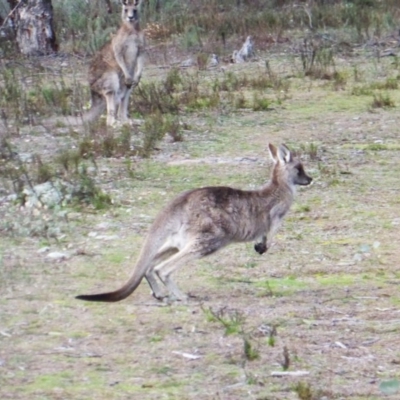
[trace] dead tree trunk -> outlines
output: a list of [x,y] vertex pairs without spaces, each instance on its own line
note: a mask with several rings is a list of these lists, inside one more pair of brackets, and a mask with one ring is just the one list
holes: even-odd
[[46,55],[56,52],[58,48],[54,31],[53,22],[53,9],[51,0],[9,0],[10,7],[13,11],[10,17],[12,19],[15,32],[16,39],[20,52],[25,55]]

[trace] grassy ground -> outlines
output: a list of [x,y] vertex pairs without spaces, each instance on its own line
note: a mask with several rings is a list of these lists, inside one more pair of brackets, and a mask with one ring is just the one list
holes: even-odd
[[[292,58],[279,53],[269,57],[274,72],[290,85],[281,100],[275,90],[265,91],[273,103],[268,111],[237,110],[210,110],[185,114],[182,118],[191,125],[182,142],[161,142],[159,151],[147,160],[135,160],[130,175],[126,160],[114,158],[98,160],[102,187],[113,199],[115,205],[102,211],[67,209],[57,239],[4,234],[0,243],[0,398],[7,399],[364,399],[398,398],[399,392],[391,394],[390,380],[400,380],[400,321],[399,206],[398,173],[400,169],[399,89],[385,89],[387,78],[398,79],[399,70],[390,58],[377,59],[366,52],[338,59],[336,67],[343,77],[339,88],[333,80],[319,80],[300,76]],[[182,290],[196,296],[186,304],[163,305],[152,298],[145,283],[128,299],[118,304],[94,304],[75,301],[74,295],[118,288],[129,276],[151,221],[164,204],[182,190],[208,185],[227,185],[249,189],[261,185],[269,176],[268,142],[284,143],[301,154],[308,172],[314,179],[313,186],[299,189],[297,200],[269,252],[261,257],[254,252],[252,244],[236,244],[177,272],[176,278]],[[53,151],[63,142],[78,140],[62,132],[43,133],[25,128],[11,140],[20,151]],[[235,74],[257,74],[263,61],[228,67]],[[388,96],[395,107],[374,107],[374,94]],[[2,204],[1,213],[21,218],[25,210]],[[273,377],[272,371],[306,371],[308,375]],[[56,250],[68,254],[65,260],[54,261],[46,256]],[[149,65],[147,80],[161,72]],[[204,77],[211,79],[222,71],[205,71]],[[34,218],[45,218],[46,212],[38,210]]]

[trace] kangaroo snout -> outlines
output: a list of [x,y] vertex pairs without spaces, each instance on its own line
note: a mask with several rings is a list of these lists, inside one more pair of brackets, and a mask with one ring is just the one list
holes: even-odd
[[311,184],[311,183],[313,179],[312,177],[308,176],[306,178],[306,182],[302,185],[307,185]]
[[128,20],[131,22],[137,20],[137,10],[134,10],[133,13],[128,15]]

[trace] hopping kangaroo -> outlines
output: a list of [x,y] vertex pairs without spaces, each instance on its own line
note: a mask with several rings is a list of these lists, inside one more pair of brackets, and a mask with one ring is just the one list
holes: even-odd
[[117,117],[122,122],[127,121],[127,114],[129,99],[132,89],[137,86],[140,80],[143,67],[144,49],[145,43],[143,34],[139,28],[139,9],[141,0],[122,0],[122,23],[119,29],[111,41],[105,44],[94,57],[89,68],[89,81],[91,92],[92,106],[89,112],[83,116],[83,121],[90,121],[98,117],[107,107],[107,125],[113,125]]
[[116,291],[107,293],[77,296],[78,299],[94,301],[115,302],[126,298],[136,289],[144,276],[150,285],[153,296],[159,299],[166,297],[159,282],[164,285],[172,298],[184,301],[185,297],[179,290],[171,278],[171,274],[179,267],[191,261],[211,254],[229,244],[237,242],[246,242],[256,240],[255,249],[260,255],[267,251],[275,234],[294,199],[295,185],[309,185],[313,179],[306,174],[301,162],[292,156],[288,148],[284,145],[276,147],[269,143],[269,150],[274,164],[270,181],[258,190],[247,191],[228,187],[204,187],[182,193],[160,212],[151,227],[132,275],[126,284]]

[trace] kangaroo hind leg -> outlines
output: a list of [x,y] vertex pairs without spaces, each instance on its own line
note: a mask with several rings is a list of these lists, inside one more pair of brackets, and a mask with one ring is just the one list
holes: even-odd
[[171,298],[182,301],[186,301],[187,296],[180,291],[175,283],[171,277],[172,272],[179,268],[181,266],[193,260],[201,257],[201,253],[195,250],[191,244],[187,244],[186,246],[168,258],[157,265],[156,265],[154,269],[157,275],[167,288]]
[[158,265],[164,260],[165,260],[178,252],[178,249],[175,247],[169,247],[168,244],[163,246],[159,253],[155,257],[155,259],[153,267],[149,269],[146,273],[145,277],[151,289],[153,297],[159,300],[162,300],[168,296],[163,289],[159,284],[160,280],[156,272],[155,271],[154,266]]
[[116,120],[116,113],[117,109],[119,106],[119,99],[115,92],[111,91],[106,93],[105,92],[105,96],[107,105],[107,125],[110,126],[114,125]]
[[118,111],[118,119],[123,123],[128,121],[128,113],[129,99],[132,88],[123,88],[122,91],[121,100],[119,104]]
[[194,240],[190,241],[181,249],[178,252],[159,264],[154,268],[158,276],[167,288],[171,296],[172,296],[178,300],[186,300],[187,296],[180,291],[171,277],[171,274],[177,269],[187,263],[213,253],[227,244],[227,240],[216,238],[214,237],[207,240]]
[[151,289],[152,294],[154,298],[158,300],[162,300],[167,296],[160,285],[158,277],[154,270],[152,269],[145,274],[145,277]]

